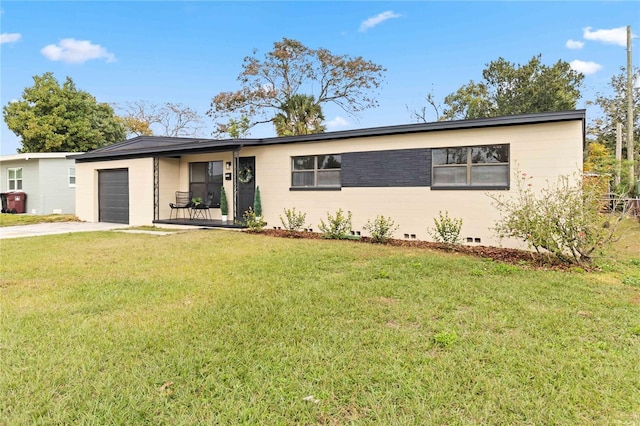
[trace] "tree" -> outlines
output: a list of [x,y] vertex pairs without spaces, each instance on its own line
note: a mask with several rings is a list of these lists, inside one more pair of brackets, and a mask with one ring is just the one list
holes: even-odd
[[[348,113],[355,116],[359,111],[379,105],[371,93],[381,85],[385,68],[361,57],[350,57],[346,55],[335,55],[326,49],[312,49],[295,40],[284,38],[274,44],[273,50],[267,53],[263,59],[256,58],[257,50],[243,60],[243,71],[237,76],[242,88],[234,92],[222,92],[213,97],[208,115],[217,121],[217,134],[223,134],[228,127],[229,118],[247,117],[250,121],[250,128],[261,123],[273,123],[278,112],[287,117],[287,109],[292,107],[292,98],[298,94],[312,98],[308,93],[314,94],[314,105],[335,104]],[[321,127],[316,127],[305,132],[320,131]]]
[[327,127],[322,124],[324,120],[321,105],[317,104],[313,96],[294,94],[283,107],[283,110],[274,117],[273,122],[278,136],[287,136],[322,133]]
[[8,128],[21,138],[22,146],[18,151],[22,153],[33,152],[79,152],[88,151],[124,140],[126,135],[124,127],[107,103],[98,103],[94,97],[85,91],[78,90],[69,76],[61,87],[52,72],[48,72],[40,76],[33,76],[34,85],[24,89],[21,100],[11,102],[3,107],[3,116]]
[[501,58],[488,64],[483,71],[483,80],[479,82],[472,81],[445,97],[444,102],[447,107],[444,111],[443,118],[447,120],[458,119],[470,119],[527,113],[546,112],[575,109],[577,102],[581,95],[580,89],[584,75],[573,70],[568,63],[560,60],[552,66],[541,64],[541,55],[534,56],[526,65],[513,64]]
[[[610,153],[615,153],[616,139],[616,124],[621,123],[626,129],[627,117],[627,82],[626,69],[621,67],[621,73],[611,77],[609,85],[612,91],[609,95],[601,93],[597,94],[595,101],[590,101],[587,103],[597,105],[602,111],[602,115],[592,120],[589,124],[587,131],[589,138],[593,141],[604,145]],[[640,87],[636,84],[632,94],[634,113],[634,144],[635,150],[634,157],[638,165],[637,159],[640,158]],[[624,142],[627,136],[623,131],[623,158],[626,157],[625,153],[627,144]],[[634,75],[640,80],[640,68],[634,68]]]
[[432,121],[428,119],[428,110],[433,109],[435,116],[435,121],[439,121],[442,120],[441,113],[440,114],[441,105],[436,100],[432,90],[432,91],[426,95],[425,99],[426,99],[428,105],[423,106],[418,109],[410,109],[407,105],[407,109],[410,115],[411,119],[419,123],[426,123]]
[[115,105],[115,108],[121,112],[121,119],[126,128],[129,135],[157,135],[173,137],[195,137],[199,136],[203,129],[203,119],[197,112],[191,108],[179,103],[172,103],[168,102],[161,105],[151,103],[144,100],[140,100],[132,102],[128,102],[123,106]]

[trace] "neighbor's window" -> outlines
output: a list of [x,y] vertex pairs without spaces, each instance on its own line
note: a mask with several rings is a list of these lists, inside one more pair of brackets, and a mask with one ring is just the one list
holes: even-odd
[[8,190],[22,190],[22,168],[8,168]]
[[193,198],[200,198],[202,202],[216,208],[220,206],[220,195],[223,182],[223,161],[212,161],[210,162],[198,162],[190,163],[190,189]]
[[509,144],[498,145],[444,148],[432,149],[432,187],[458,188],[462,187],[495,188],[509,188]]
[[303,187],[341,187],[341,157],[338,153],[329,155],[292,157],[292,187],[302,188]]
[[74,167],[70,167],[69,169],[68,176],[68,181],[69,187],[75,187],[76,185],[76,171]]

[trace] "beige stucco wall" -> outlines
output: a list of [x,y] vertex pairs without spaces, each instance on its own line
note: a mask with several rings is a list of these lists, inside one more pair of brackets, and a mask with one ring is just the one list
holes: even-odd
[[[369,138],[356,138],[342,141],[268,146],[240,150],[240,156],[256,156],[256,183],[260,186],[264,218],[270,227],[282,225],[279,218],[285,208],[294,208],[307,213],[308,226],[316,232],[321,219],[326,219],[327,212],[333,213],[340,208],[353,214],[353,230],[366,234],[362,227],[377,215],[391,216],[400,227],[394,236],[414,235],[421,240],[431,240],[428,229],[441,211],[447,211],[450,216],[463,218],[462,237],[479,238],[483,245],[500,245],[490,228],[498,217],[486,190],[435,190],[425,187],[345,188],[339,191],[290,191],[291,156],[334,154],[362,151],[497,144],[510,144],[512,183],[510,191],[492,191],[506,194],[513,192],[515,169],[535,177],[530,182],[539,187],[544,186],[546,180],[555,181],[558,176],[576,174],[582,170],[582,122],[575,121],[556,123],[479,129],[444,131],[427,133]],[[502,241],[503,246],[521,246],[516,241]]]
[[154,197],[153,174],[153,158],[144,158],[140,159],[133,159],[98,162],[76,163],[76,215],[82,220],[89,222],[99,222],[98,195],[98,174],[99,170],[120,169],[128,169],[129,187],[129,224],[133,226],[149,225],[153,223],[154,212],[153,205]]

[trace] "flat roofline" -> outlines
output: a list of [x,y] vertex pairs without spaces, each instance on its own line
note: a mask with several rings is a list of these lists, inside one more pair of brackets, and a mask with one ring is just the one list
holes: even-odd
[[[83,154],[75,154],[67,157],[79,162],[88,161],[98,161],[155,156],[178,156],[190,154],[231,151],[236,151],[244,147],[297,143],[305,143],[382,136],[441,131],[535,124],[578,120],[583,122],[583,145],[585,136],[585,130],[586,109],[544,113],[526,114],[467,120],[444,121],[425,123],[397,125],[330,132],[308,135],[263,138],[257,139],[232,139],[226,140],[183,138],[174,138],[177,143],[169,145],[165,143],[168,138],[151,136],[139,137]],[[147,146],[135,149],[135,142],[151,142],[151,146]],[[158,140],[158,146],[153,146],[153,140]]]
[[53,158],[64,159],[71,155],[80,155],[85,154],[80,152],[47,152],[43,153],[25,153],[0,156],[0,162],[13,161],[17,161],[19,160],[26,161],[34,159],[49,159]]

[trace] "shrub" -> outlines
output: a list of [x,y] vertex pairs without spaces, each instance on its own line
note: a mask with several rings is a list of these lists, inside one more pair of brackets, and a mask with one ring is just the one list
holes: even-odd
[[390,217],[387,218],[383,216],[379,215],[372,221],[368,220],[364,227],[371,235],[372,239],[377,243],[382,243],[388,240],[393,236],[393,232],[399,228]]
[[280,214],[280,220],[285,230],[292,231],[300,231],[305,226],[306,220],[306,213],[302,212],[296,212],[295,208],[291,209],[284,209],[285,218]]
[[224,215],[228,215],[228,203],[224,186],[222,186],[221,189],[220,200],[220,204],[221,214]]
[[261,217],[257,216],[256,212],[250,207],[244,212],[243,217],[245,224],[249,230],[249,231],[254,232],[261,232],[266,224]]
[[454,218],[450,218],[447,211],[443,214],[440,210],[439,215],[439,219],[434,217],[434,229],[429,229],[429,232],[436,242],[450,244],[458,244],[460,241],[460,236],[462,224],[463,223],[462,219]]
[[323,234],[324,238],[333,239],[346,239],[350,238],[350,233],[352,229],[352,222],[351,224],[352,215],[350,211],[346,216],[341,208],[339,209],[334,217],[329,213],[327,213],[327,224],[321,218],[319,228]]
[[550,260],[554,258],[564,263],[584,265],[590,262],[592,253],[598,248],[609,244],[612,240],[622,215],[611,214],[607,215],[599,213],[603,206],[601,193],[598,189],[598,185],[593,185],[579,177],[572,179],[568,176],[561,176],[555,184],[549,184],[537,193],[533,191],[530,176],[518,172],[519,176],[516,180],[516,193],[514,197],[489,194],[501,215],[494,228],[499,238],[511,237],[522,240],[537,252],[546,254]]
[[255,215],[259,217],[263,216],[262,215],[261,195],[259,186],[257,186],[255,191],[254,198],[254,207]]

